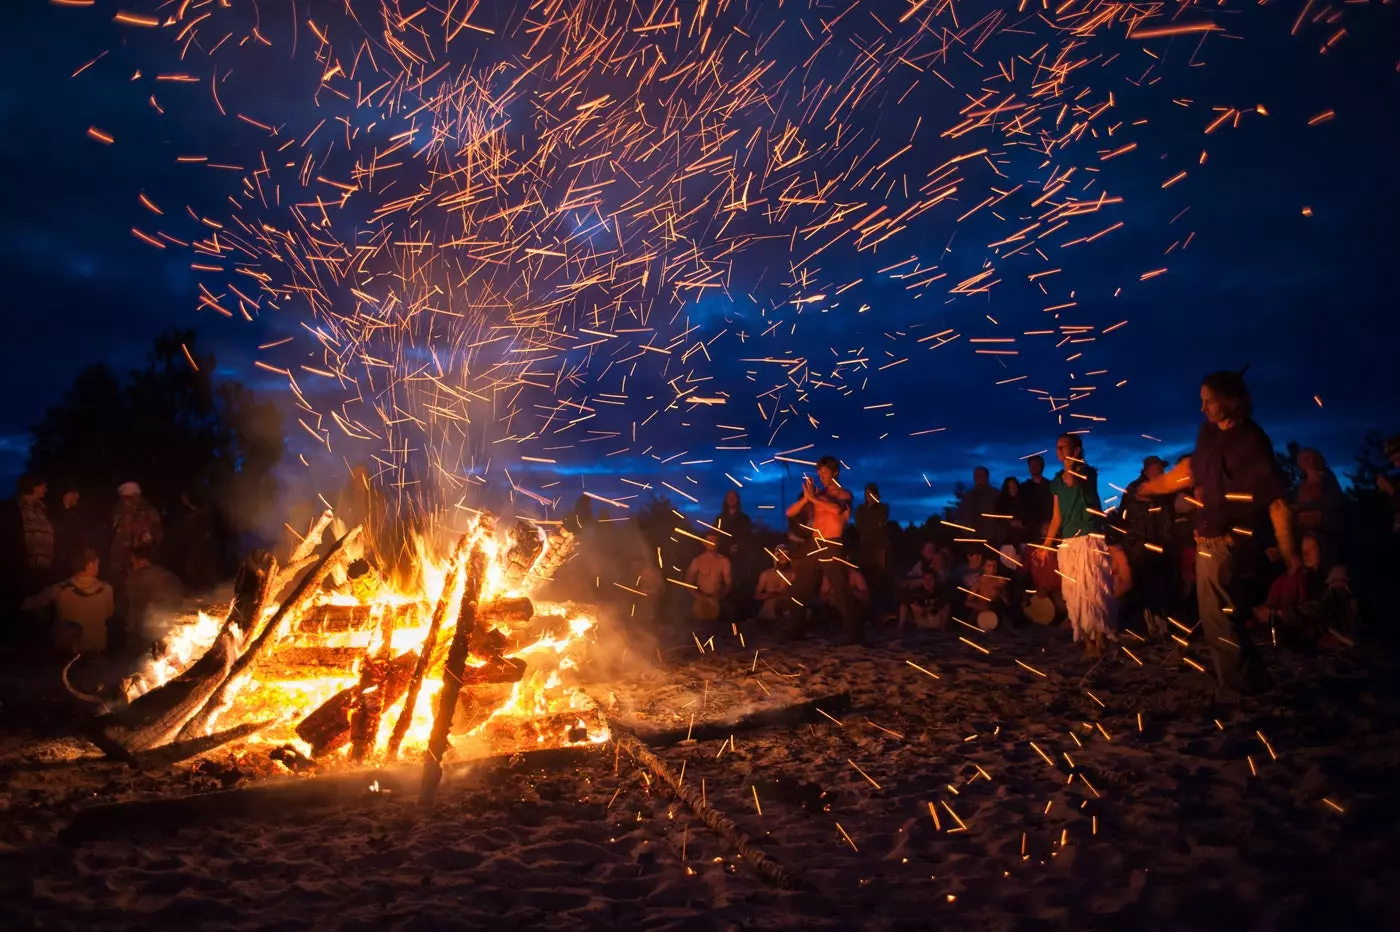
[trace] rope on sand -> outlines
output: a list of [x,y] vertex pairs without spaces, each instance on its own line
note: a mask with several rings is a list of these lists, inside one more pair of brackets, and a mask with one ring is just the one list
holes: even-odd
[[735,824],[720,811],[711,806],[694,791],[683,787],[673,772],[649,749],[633,736],[620,732],[613,728],[614,740],[618,747],[668,785],[677,798],[684,802],[706,825],[738,851],[745,861],[762,879],[783,889],[807,888],[808,885],[785,868],[765,855]]

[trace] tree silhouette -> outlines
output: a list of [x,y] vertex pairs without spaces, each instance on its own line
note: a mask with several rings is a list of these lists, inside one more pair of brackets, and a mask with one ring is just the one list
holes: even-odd
[[1361,497],[1366,493],[1375,492],[1377,476],[1385,475],[1389,470],[1389,460],[1385,452],[1386,437],[1380,431],[1370,430],[1365,434],[1361,448],[1356,456],[1354,469],[1346,474],[1347,479],[1351,486],[1353,497]]
[[78,489],[89,501],[110,502],[119,483],[136,480],[149,500],[159,506],[173,507],[184,492],[218,506],[233,529],[240,531],[254,527],[277,489],[271,472],[283,453],[281,417],[275,406],[236,382],[214,381],[215,356],[197,353],[194,331],[171,331],[156,338],[144,368],[131,371],[124,382],[105,364],[92,365],[79,373],[66,395],[33,427],[28,469]]
[[1289,482],[1290,487],[1296,488],[1301,484],[1303,476],[1302,470],[1298,464],[1298,457],[1301,450],[1300,444],[1296,441],[1291,440],[1286,443],[1285,451],[1275,451],[1276,462],[1279,469]]

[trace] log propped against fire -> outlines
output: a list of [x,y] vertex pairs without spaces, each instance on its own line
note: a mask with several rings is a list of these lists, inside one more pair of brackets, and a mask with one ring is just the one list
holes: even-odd
[[[317,557],[315,544],[331,522],[329,514],[322,514],[282,568],[271,555],[255,551],[240,567],[229,608],[212,643],[186,670],[94,720],[87,736],[108,754],[145,767],[180,760],[285,723],[297,707],[268,709],[252,701],[267,682],[279,684],[352,682],[306,713],[294,729],[314,760],[344,755],[354,764],[397,758],[420,710],[426,679],[441,669],[442,682],[426,764],[436,770],[447,747],[447,735],[480,730],[489,737],[500,727],[487,728],[528,674],[527,662],[509,655],[556,631],[562,616],[537,617],[534,602],[510,590],[549,579],[572,554],[577,539],[562,527],[545,537],[523,521],[515,527],[499,568],[511,594],[481,601],[493,521],[488,514],[458,542],[448,561],[445,582],[423,634],[419,627],[428,607],[412,599],[357,601],[329,592],[331,579],[351,577],[362,528],[353,528]],[[549,711],[523,729],[539,743],[549,734],[568,735],[567,741],[587,740],[587,730],[577,728],[578,711]]]

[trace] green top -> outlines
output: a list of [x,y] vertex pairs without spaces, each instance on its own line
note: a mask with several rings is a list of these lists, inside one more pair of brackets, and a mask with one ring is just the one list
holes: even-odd
[[1102,512],[1102,507],[1097,485],[1097,472],[1093,467],[1081,463],[1075,465],[1076,481],[1072,486],[1064,484],[1064,470],[1057,473],[1051,484],[1051,491],[1058,503],[1062,522],[1059,535],[1062,539],[1093,533],[1102,533],[1102,522],[1100,517],[1090,513],[1089,509]]

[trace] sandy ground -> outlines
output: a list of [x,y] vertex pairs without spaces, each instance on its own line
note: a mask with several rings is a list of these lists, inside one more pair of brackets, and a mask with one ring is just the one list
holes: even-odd
[[703,656],[694,647],[593,689],[618,725],[646,733],[717,723],[810,697],[848,692],[856,707],[839,719],[660,748],[662,760],[804,883],[801,890],[781,891],[760,881],[733,849],[610,744],[566,768],[483,766],[452,774],[430,816],[419,813],[409,793],[365,793],[331,809],[292,807],[68,845],[56,838],[78,809],[98,802],[190,793],[248,782],[250,773],[222,758],[146,775],[96,760],[80,741],[34,734],[35,703],[7,700],[0,766],[0,928],[691,929],[865,928],[1076,929],[1231,929],[1400,928],[1400,913],[1386,889],[1400,881],[1392,783],[1400,753],[1400,672],[1387,655],[1270,656],[1282,687],[1266,698],[1217,707],[1205,677],[1164,646],[1126,642],[1140,664],[1121,651],[1091,670],[1061,631],[1033,628],[973,636],[986,654],[947,631],[880,637],[872,648],[835,647],[825,642],[725,644]]

